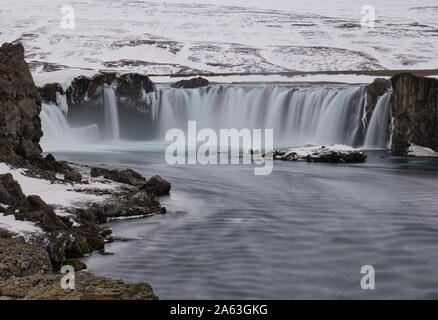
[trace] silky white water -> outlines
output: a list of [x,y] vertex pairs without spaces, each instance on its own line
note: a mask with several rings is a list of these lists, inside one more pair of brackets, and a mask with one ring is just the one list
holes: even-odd
[[105,123],[105,138],[109,140],[120,140],[120,128],[118,110],[116,94],[114,89],[108,86],[105,86],[103,92],[104,97]]
[[43,134],[41,142],[44,151],[63,150],[70,150],[76,148],[81,148],[82,145],[86,143],[91,143],[98,140],[98,129],[97,125],[91,125],[75,128],[71,128],[67,121],[65,115],[58,106],[51,104],[43,104],[41,113],[40,115],[42,124]]
[[229,86],[215,85],[210,87],[186,90],[167,88],[161,88],[159,98],[158,120],[161,139],[169,129],[176,128],[187,130],[187,121],[196,120],[198,129],[211,128],[216,130],[229,128],[244,129],[274,129],[274,140],[276,145],[297,146],[308,142],[321,143],[340,143],[348,145],[359,145],[364,135],[362,124],[363,110],[365,99],[365,86],[342,87],[307,86],[303,87],[273,86]]
[[[51,151],[65,147],[64,141],[73,140],[82,142],[87,143],[95,142],[104,143],[110,148],[120,143],[129,144],[127,139],[122,135],[131,131],[144,132],[138,140],[164,142],[166,131],[177,128],[187,132],[188,121],[195,120],[198,131],[208,127],[219,133],[219,129],[272,129],[274,134],[274,146],[301,146],[307,143],[328,144],[336,143],[352,146],[363,146],[367,148],[385,148],[388,144],[390,108],[390,92],[379,98],[368,125],[364,119],[366,90],[365,86],[305,85],[214,85],[207,87],[192,89],[174,89],[167,86],[158,86],[150,118],[133,123],[131,118],[124,116],[128,109],[119,109],[114,88],[107,86],[103,89],[102,122],[87,129],[93,133],[85,133],[84,128],[77,130],[70,129],[66,119],[68,108],[63,107],[62,111],[54,106],[46,106],[43,111],[43,127],[45,135],[42,142],[43,146]],[[75,135],[82,136],[75,140]]]
[[370,121],[365,138],[364,147],[367,148],[386,148],[389,134],[390,112],[390,108],[391,92],[386,92],[383,96],[379,97],[372,115]]

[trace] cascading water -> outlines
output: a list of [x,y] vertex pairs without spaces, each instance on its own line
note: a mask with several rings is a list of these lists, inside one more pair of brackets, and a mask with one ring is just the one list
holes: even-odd
[[390,119],[390,104],[391,92],[387,92],[379,98],[377,102],[374,110],[372,114],[365,138],[364,148],[386,148],[388,142]]
[[310,86],[302,87],[272,86],[226,86],[216,85],[210,87],[188,90],[168,88],[161,88],[158,115],[159,130],[162,138],[166,131],[173,128],[187,129],[187,120],[196,120],[198,129],[207,128],[218,130],[223,128],[274,129],[275,145],[298,146],[310,141],[318,143],[340,143],[350,145],[360,145],[363,140],[363,128],[361,122],[363,115],[363,108],[365,101],[365,87],[361,86],[349,87],[336,87]]
[[42,123],[42,128],[44,133],[41,139],[41,144],[44,151],[61,150],[65,150],[82,145],[82,144],[96,141],[98,134],[98,129],[97,125],[92,125],[76,128],[70,128],[65,116],[58,106],[50,104],[43,104],[41,113],[40,115]]
[[[193,89],[176,89],[160,85],[157,90],[150,95],[143,94],[143,98],[151,103],[151,117],[143,122],[137,122],[135,128],[132,127],[132,115],[128,117],[118,108],[115,90],[109,86],[103,87],[103,121],[99,126],[101,139],[114,142],[120,139],[120,126],[127,132],[131,130],[141,131],[148,127],[148,132],[143,135],[145,141],[156,140],[163,142],[165,134],[169,129],[178,128],[186,132],[188,120],[197,121],[197,129],[210,128],[219,133],[219,129],[274,129],[274,144],[279,147],[301,146],[306,143],[329,144],[333,143],[370,148],[385,148],[388,142],[390,102],[390,93],[385,94],[378,101],[367,128],[364,118],[366,86],[332,85],[213,85],[208,87]],[[42,140],[43,146],[54,148],[58,146],[65,147],[65,141],[73,142],[84,141],[88,143],[97,139],[97,124],[86,128],[70,129],[65,118],[68,108],[61,96],[59,100],[63,113],[57,106],[45,105],[42,112],[44,135]],[[146,109],[137,112],[147,113]]]
[[103,90],[105,118],[105,138],[109,140],[120,140],[120,128],[118,110],[117,102],[117,98],[115,92],[113,88],[109,86],[105,86]]

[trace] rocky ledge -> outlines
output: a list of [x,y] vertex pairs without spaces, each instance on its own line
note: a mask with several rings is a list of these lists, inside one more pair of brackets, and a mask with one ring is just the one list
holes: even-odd
[[284,151],[274,150],[272,154],[272,160],[295,161],[319,162],[334,163],[361,163],[366,161],[367,157],[363,152],[358,149],[343,145],[319,145],[307,144],[303,147],[297,148],[292,148]]

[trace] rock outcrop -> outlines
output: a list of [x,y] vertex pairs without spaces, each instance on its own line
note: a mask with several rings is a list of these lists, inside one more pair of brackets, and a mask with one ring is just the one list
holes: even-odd
[[39,143],[40,137],[42,136],[41,123],[39,116],[41,109],[41,99],[28,67],[24,59],[24,47],[20,44],[13,44],[5,43],[0,48],[0,161],[12,163],[21,163],[28,159],[36,158],[40,156],[41,150]]
[[392,100],[392,110],[394,118],[394,127],[393,131],[391,151],[393,155],[404,156],[408,154],[408,149],[411,144],[432,149],[438,152],[438,80],[432,78],[418,77],[408,73],[404,73],[393,76],[391,80],[393,89]]
[[189,89],[203,87],[207,86],[210,84],[208,80],[201,77],[196,77],[198,78],[194,78],[187,80],[181,80],[171,85],[172,88],[184,88]]

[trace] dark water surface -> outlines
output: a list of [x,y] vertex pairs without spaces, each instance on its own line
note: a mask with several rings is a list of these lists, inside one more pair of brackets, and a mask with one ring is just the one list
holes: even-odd
[[[276,161],[271,176],[254,176],[252,166],[210,165],[167,166],[161,152],[60,153],[54,154],[59,158],[81,163],[133,168],[147,176],[159,174],[172,183],[171,197],[161,197],[162,204],[167,207],[168,213],[147,218],[112,222],[113,233],[132,240],[107,244],[107,250],[113,252],[112,256],[93,255],[83,260],[96,275],[113,277],[135,282],[149,282],[161,299],[208,299],[237,298],[241,299],[352,298],[438,298],[438,160],[389,158],[386,152],[369,151],[369,162],[364,164],[344,165],[286,162]],[[363,290],[360,286],[360,270],[362,265],[373,265],[376,271],[376,290]]]

